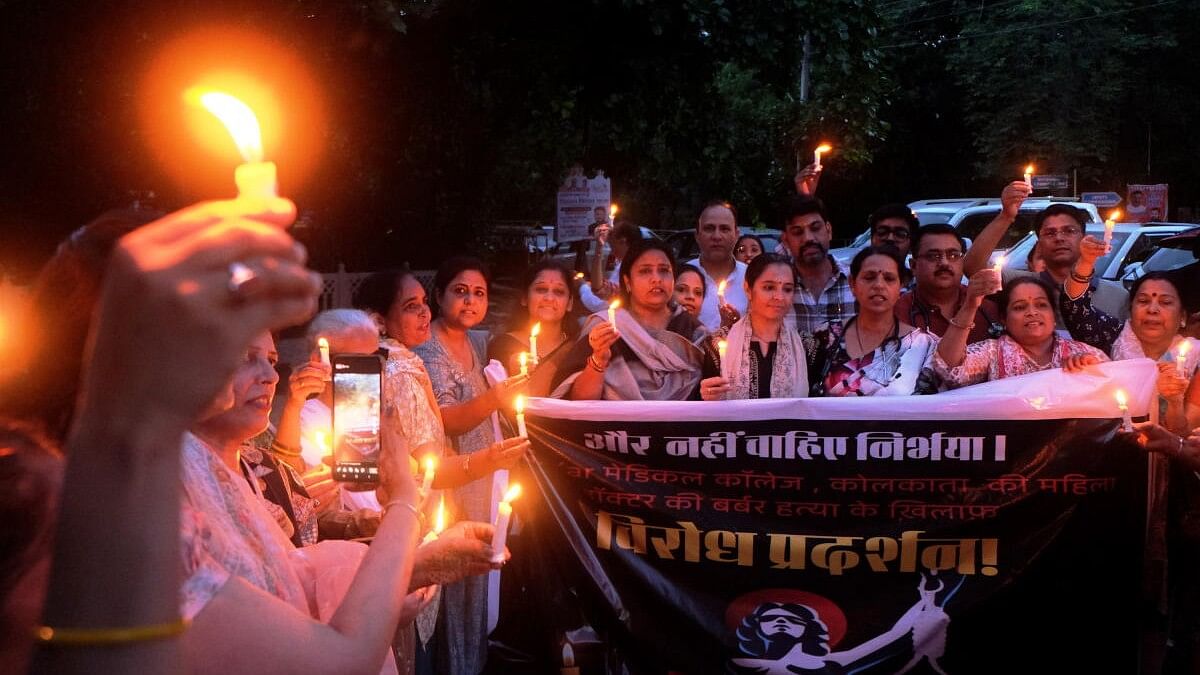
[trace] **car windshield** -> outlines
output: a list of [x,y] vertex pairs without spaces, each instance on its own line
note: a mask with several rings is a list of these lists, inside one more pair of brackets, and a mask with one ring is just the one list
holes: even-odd
[[1171,270],[1196,261],[1196,257],[1190,249],[1160,248],[1146,260],[1142,268],[1144,272]]
[[[1033,210],[1021,210],[1012,224],[1008,228],[997,245],[996,249],[1006,249],[1011,247],[1027,233],[1033,229],[1033,219],[1037,212]],[[956,228],[961,235],[972,240],[976,239],[981,231],[996,217],[998,211],[971,214],[964,217],[958,224]]]

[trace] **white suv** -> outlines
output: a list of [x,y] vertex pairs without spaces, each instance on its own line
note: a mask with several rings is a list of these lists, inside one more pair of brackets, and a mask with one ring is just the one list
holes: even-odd
[[[917,216],[920,226],[944,223],[956,228],[962,236],[971,242],[1001,210],[1001,199],[997,198],[920,200],[909,203],[909,207]],[[1067,204],[1079,208],[1087,214],[1088,222],[1098,224],[1103,222],[1095,205],[1077,201],[1069,198],[1038,197],[1025,199],[1017,216],[997,245],[993,255],[1005,252],[1033,230],[1032,222],[1036,214],[1052,204]],[[848,263],[858,251],[869,244],[871,233],[869,229],[858,236],[848,247],[834,249],[830,252],[837,260]]]

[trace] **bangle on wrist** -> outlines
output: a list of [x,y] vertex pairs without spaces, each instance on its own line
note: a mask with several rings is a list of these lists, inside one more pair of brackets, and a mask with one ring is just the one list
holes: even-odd
[[390,501],[383,505],[383,510],[384,517],[393,506],[401,506],[408,510],[414,516],[419,524],[422,520],[421,514],[417,507],[407,500],[402,498]]
[[1093,277],[1095,272],[1094,267],[1091,273],[1084,275],[1079,274],[1074,266],[1071,267],[1070,274],[1071,279],[1077,282],[1086,284],[1090,282]]
[[594,370],[598,372],[602,373],[606,370],[606,365],[602,365],[595,359],[594,354],[588,357],[588,366]]
[[38,626],[32,634],[36,642],[45,647],[75,647],[108,646],[167,639],[179,636],[186,630],[190,623],[187,619],[182,618],[166,623],[118,628],[55,628],[48,626]]
[[973,321],[965,325],[958,322],[956,317],[953,316],[948,319],[948,323],[953,326],[968,331],[972,330],[975,326],[975,323]]

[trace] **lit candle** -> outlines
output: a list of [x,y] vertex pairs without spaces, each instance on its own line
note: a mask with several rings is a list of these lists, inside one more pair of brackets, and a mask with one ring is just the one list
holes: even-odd
[[609,211],[609,221],[611,224],[615,224],[615,217],[618,212],[619,208],[616,203],[611,203]]
[[1024,180],[1030,187],[1032,190],[1032,178],[1034,171],[1034,164],[1029,164],[1025,167],[1024,176]]
[[518,357],[521,375],[528,375],[528,354],[525,352],[521,352]]
[[436,539],[444,530],[446,525],[445,504],[445,498],[443,494],[439,501],[438,507],[435,514],[434,524],[431,530],[424,537],[422,543],[427,543]]
[[822,169],[821,158],[822,154],[832,150],[832,146],[826,143],[823,143],[815,149],[813,153],[815,169],[818,170]]
[[581,281],[585,278],[585,274],[582,272],[578,272],[574,275],[574,279],[577,281]]
[[498,513],[494,528],[494,534],[492,540],[492,546],[494,553],[491,562],[498,563],[503,562],[507,534],[512,512],[511,502],[518,498],[521,492],[520,484],[512,484],[498,506]]
[[560,669],[560,675],[579,675],[580,669],[576,664],[573,646],[568,642],[563,644],[562,655],[562,665]]
[[1123,419],[1122,430],[1126,432],[1132,432],[1133,430],[1131,415],[1128,409],[1126,393],[1122,390],[1118,389],[1115,393],[1115,397],[1119,408],[1122,412]]
[[609,305],[608,314],[608,320],[613,331],[617,331],[616,314],[617,310],[620,306],[620,300],[616,299]]
[[717,345],[717,349],[719,358],[722,362],[724,361],[727,349],[727,340],[720,340]]
[[427,455],[424,461],[424,465],[425,469],[421,487],[421,498],[423,499],[429,495],[431,491],[434,478],[436,472],[437,460],[435,456],[431,455]]
[[1104,241],[1106,245],[1111,246],[1111,243],[1117,218],[1121,216],[1121,210],[1113,210],[1109,215],[1105,222]]
[[514,406],[515,410],[515,416],[518,428],[518,436],[523,438],[527,437],[527,432],[524,413],[524,395],[517,395]]
[[996,260],[993,267],[993,270],[997,276],[997,278],[1000,282],[1002,287],[1002,276],[1003,268],[1007,261],[1006,256],[1000,255]]
[[726,303],[725,298],[725,292],[727,285],[727,280],[722,280],[718,285],[717,292],[719,304],[722,305]]
[[254,112],[242,101],[224,92],[209,91],[201,93],[190,93],[202,106],[219,119],[232,136],[244,160],[235,170],[235,182],[240,198],[273,198],[277,196],[276,167],[274,163],[264,161],[260,127]]
[[313,433],[313,439],[314,443],[305,448],[305,444],[301,443],[301,455],[307,466],[314,467],[322,466],[322,459],[330,454],[329,446],[327,440],[326,433],[318,430]]
[[1188,351],[1190,350],[1190,343],[1188,339],[1184,338],[1180,342],[1176,349],[1175,357],[1177,374],[1180,378],[1187,378],[1185,369]]
[[539,362],[537,343],[537,338],[540,332],[540,322],[534,324],[530,332],[529,342],[530,350],[530,363],[535,369]]
[[328,340],[324,337],[320,337],[318,340],[318,346],[320,357],[320,362],[327,366],[331,366],[330,355],[330,349]]

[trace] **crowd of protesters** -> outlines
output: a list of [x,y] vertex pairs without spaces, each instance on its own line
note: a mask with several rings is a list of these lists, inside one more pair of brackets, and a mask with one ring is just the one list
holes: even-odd
[[[595,227],[593,256],[579,249],[584,275],[550,261],[527,270],[509,324],[490,335],[482,330],[493,290],[487,265],[459,255],[443,262],[429,290],[408,270],[377,271],[356,290],[353,307],[314,314],[321,279],[305,268],[305,251],[286,233],[296,211],[286,199],[209,202],[153,219],[140,212],[109,214],[72,234],[42,272],[33,294],[37,338],[21,375],[5,386],[0,444],[6,523],[3,557],[5,663],[55,673],[189,670],[205,672],[480,673],[487,662],[488,573],[506,553],[491,548],[494,473],[517,466],[531,446],[500,426],[516,395],[623,401],[922,395],[1055,368],[1077,373],[1106,360],[1150,357],[1158,362],[1159,423],[1138,425],[1139,442],[1187,472],[1200,468],[1200,343],[1185,334],[1188,321],[1177,278],[1157,272],[1143,276],[1125,293],[1093,278],[1104,243],[1084,234],[1085,213],[1067,205],[1051,205],[1034,218],[1042,270],[1020,275],[988,266],[989,255],[1031,191],[1022,181],[1004,187],[1001,211],[971,247],[952,226],[922,225],[904,205],[886,205],[870,216],[871,242],[845,266],[829,254],[833,231],[809,167],[783,215],[781,248],[768,252],[754,236],[739,236],[735,206],[715,200],[699,211],[695,232],[700,256],[684,263],[629,224]],[[366,490],[333,481],[322,436],[330,430],[333,391],[319,339],[335,354],[379,355],[384,359],[379,484]],[[276,332],[303,324],[308,354],[280,388]],[[456,525],[429,538],[435,501],[449,505]],[[431,491],[417,489],[418,459],[439,457]],[[1200,602],[1190,602],[1177,614],[1194,642]],[[1186,508],[1200,504],[1200,491],[1183,482],[1177,491]],[[1174,361],[1190,345],[1182,375]]]

